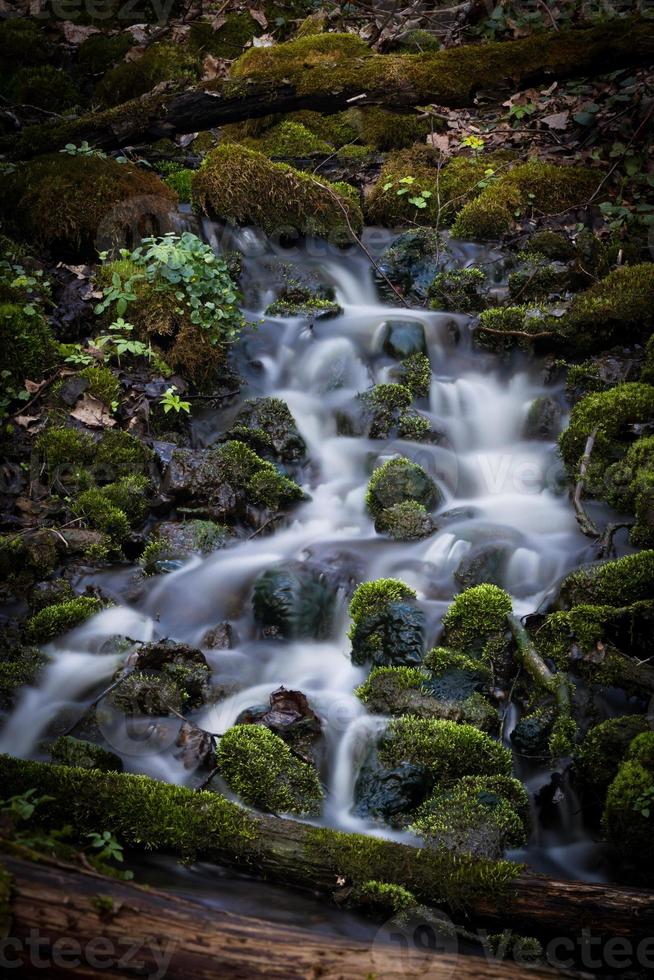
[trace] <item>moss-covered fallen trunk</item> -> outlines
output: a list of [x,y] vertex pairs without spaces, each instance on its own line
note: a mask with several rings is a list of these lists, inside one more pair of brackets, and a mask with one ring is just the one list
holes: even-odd
[[481,922],[538,934],[577,935],[582,927],[614,936],[651,935],[654,927],[654,896],[634,889],[554,880],[525,873],[521,866],[505,861],[488,861],[427,849],[420,849],[377,838],[340,832],[248,811],[218,795],[160,783],[147,777],[48,765],[0,756],[0,782],[7,797],[32,788],[53,798],[39,807],[40,819],[50,827],[72,824],[78,833],[109,829],[128,847],[172,853],[188,860],[200,859],[232,865],[267,878],[328,893],[336,891],[344,884],[361,884],[370,880],[396,883],[410,890],[420,902],[447,906]]
[[259,48],[246,55],[234,79],[208,82],[181,93],[152,93],[122,105],[72,121],[28,128],[8,149],[22,159],[86,139],[98,147],[113,148],[268,115],[309,108],[330,114],[346,107],[355,97],[357,106],[378,104],[397,110],[430,103],[454,107],[472,105],[476,92],[509,79],[516,88],[543,78],[554,79],[591,73],[649,62],[654,54],[654,22],[634,17],[582,29],[539,34],[513,42],[492,42],[412,55],[372,53],[357,37],[328,34],[300,39],[268,49]]

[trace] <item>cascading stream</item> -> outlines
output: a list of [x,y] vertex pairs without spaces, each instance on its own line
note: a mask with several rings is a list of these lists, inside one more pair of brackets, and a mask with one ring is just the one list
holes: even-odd
[[[349,654],[346,582],[397,577],[416,589],[430,625],[429,642],[436,641],[438,621],[458,589],[452,574],[476,542],[484,540],[505,543],[511,551],[502,585],[514,596],[514,610],[521,615],[533,611],[564,574],[585,558],[587,548],[562,485],[554,444],[522,437],[529,405],[540,395],[554,393],[543,385],[537,365],[521,365],[510,374],[499,362],[470,348],[467,316],[394,308],[379,301],[368,261],[358,254],[315,256],[308,252],[292,256],[293,263],[312,267],[326,284],[334,286],[343,314],[310,326],[301,318],[267,320],[241,340],[237,354],[238,369],[247,382],[238,399],[273,394],[287,403],[306,442],[310,461],[300,478],[310,499],[295,510],[286,526],[271,535],[259,534],[167,575],[147,580],[138,600],[129,602],[134,570],[115,568],[91,577],[117,604],[48,648],[53,658],[38,688],[25,691],[0,736],[0,750],[24,757],[38,754],[38,741],[58,711],[78,712],[109,681],[120,659],[109,641],[117,634],[138,641],[160,636],[198,645],[206,631],[225,619],[234,626],[233,649],[207,652],[215,684],[235,692],[193,716],[200,726],[223,733],[244,708],[264,702],[279,685],[304,692],[322,724],[326,747],[322,776],[328,790],[322,821],[345,829],[394,836],[393,831],[354,817],[350,812],[357,766],[384,720],[369,716],[353,692],[367,672],[351,663]],[[381,351],[381,324],[390,319],[415,319],[423,325],[433,372],[428,412],[433,429],[444,434],[438,446],[398,440],[385,442],[337,434],[336,414],[355,394],[388,377],[392,362]],[[341,580],[335,634],[325,641],[262,639],[253,622],[250,601],[253,582],[259,572],[288,559],[309,560]],[[426,540],[401,544],[376,535],[363,498],[374,463],[395,453],[413,458],[436,479],[446,498],[435,517],[439,530]],[[113,733],[113,745],[123,756],[125,768],[177,782],[191,779],[170,752],[175,730],[165,726],[156,738],[130,739],[129,732]],[[256,321],[274,296],[274,277],[269,267],[286,256],[248,230],[237,233],[233,244],[244,252],[247,316]],[[592,854],[564,822],[557,830],[535,835],[533,861],[561,874],[588,876]],[[236,405],[225,412],[209,412],[193,423],[198,444],[211,444],[235,412]],[[456,263],[491,261],[480,249],[452,244]],[[534,791],[548,781],[548,773],[532,768],[520,773]],[[208,225],[204,235],[217,246],[219,229]],[[443,522],[438,515],[457,510]]]

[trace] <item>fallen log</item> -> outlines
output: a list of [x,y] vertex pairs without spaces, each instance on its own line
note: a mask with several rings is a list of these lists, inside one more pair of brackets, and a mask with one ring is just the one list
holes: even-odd
[[53,798],[39,806],[39,816],[49,828],[71,823],[80,834],[109,828],[127,847],[171,853],[188,860],[199,859],[238,867],[254,875],[336,896],[342,889],[371,880],[394,883],[409,889],[420,903],[448,908],[461,921],[540,936],[577,937],[586,929],[598,935],[635,939],[654,935],[654,894],[627,887],[551,879],[528,872],[513,862],[483,860],[428,848],[417,848],[379,838],[342,832],[250,811],[214,793],[160,783],[148,777],[56,766],[0,756],[0,783],[6,796],[23,793],[32,788]]
[[523,967],[504,961],[445,953],[406,949],[388,943],[347,940],[213,908],[167,892],[117,881],[45,858],[37,862],[11,855],[1,856],[0,869],[11,875],[11,895],[7,910],[10,920],[0,954],[9,973],[27,977],[72,976],[80,979],[135,975],[179,980],[228,980],[232,978],[279,978],[283,980],[342,980],[347,977],[377,977],[392,980],[423,974],[427,966],[433,980],[444,980],[455,975],[462,980],[491,980],[553,977],[553,971],[535,966]]
[[[183,92],[154,92],[120,106],[72,120],[28,128],[20,137],[2,145],[19,159],[61,148],[65,143],[86,140],[97,148],[114,149],[276,113],[310,109],[330,114],[352,105],[380,105],[393,110],[409,109],[417,105],[434,104],[456,108],[472,105],[479,89],[491,90],[509,81],[513,87],[598,72],[647,63],[654,58],[654,22],[634,16],[587,28],[537,34],[521,40],[470,45],[414,55],[372,53],[368,48],[349,57],[320,58],[317,63],[302,57],[296,41],[270,48],[265,72],[258,68],[256,58],[245,74],[233,79],[207,82]],[[269,71],[271,57],[279,70]]]

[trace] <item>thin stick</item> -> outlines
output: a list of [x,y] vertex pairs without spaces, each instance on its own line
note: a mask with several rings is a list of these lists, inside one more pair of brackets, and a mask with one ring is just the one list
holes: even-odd
[[590,461],[597,433],[597,428],[595,428],[588,437],[580,465],[579,470],[579,477],[575,487],[573,498],[573,502],[576,518],[582,533],[588,537],[599,538],[600,534],[596,526],[586,513],[582,503],[582,496],[584,487],[585,479]]

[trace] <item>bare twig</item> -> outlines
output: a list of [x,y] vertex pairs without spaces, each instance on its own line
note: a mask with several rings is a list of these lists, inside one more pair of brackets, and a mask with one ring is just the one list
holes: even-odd
[[597,433],[597,428],[595,428],[588,437],[579,468],[579,477],[576,484],[573,498],[573,502],[576,518],[582,533],[588,537],[599,538],[600,534],[599,530],[587,514],[582,503],[582,496],[584,487],[585,479],[590,461]]

